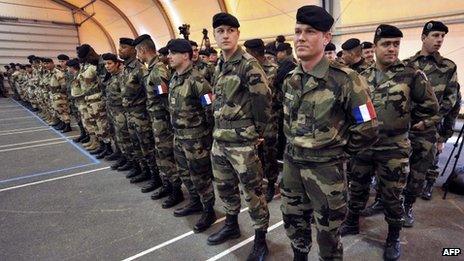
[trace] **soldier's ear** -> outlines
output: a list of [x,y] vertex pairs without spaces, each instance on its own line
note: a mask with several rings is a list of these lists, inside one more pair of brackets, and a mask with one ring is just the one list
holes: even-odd
[[427,36],[424,34],[422,34],[421,37],[421,41],[424,41]]
[[329,30],[328,32],[323,32],[324,44],[325,47],[328,43],[330,43],[332,39],[332,34]]

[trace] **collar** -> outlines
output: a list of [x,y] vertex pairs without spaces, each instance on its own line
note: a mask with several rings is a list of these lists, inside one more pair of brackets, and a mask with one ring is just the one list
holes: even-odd
[[[244,52],[240,45],[239,45],[237,49],[233,55],[231,56],[227,62],[228,63],[235,63],[241,60],[243,56]],[[219,58],[219,59],[221,63],[225,63],[225,61],[222,52],[221,55]]]
[[310,72],[304,72],[301,63],[295,68],[295,73],[298,74],[308,74],[316,78],[322,79],[326,77],[328,75],[329,65],[329,61],[324,55],[322,58],[314,67]]
[[[440,54],[439,52],[434,52],[433,54],[426,56],[429,57],[430,57],[434,59],[436,63],[441,64],[443,60],[443,58]],[[419,50],[411,59],[411,61],[415,61],[420,59],[421,58],[426,57],[425,55],[421,55]]]
[[156,55],[156,56],[151,59],[148,64],[148,68],[151,70],[159,61],[159,56]]

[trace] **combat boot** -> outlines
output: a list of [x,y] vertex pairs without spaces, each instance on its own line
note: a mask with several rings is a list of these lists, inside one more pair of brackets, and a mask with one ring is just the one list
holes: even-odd
[[300,250],[296,248],[292,245],[292,249],[294,254],[293,261],[308,261],[308,253],[300,251]]
[[198,196],[193,198],[191,196],[190,202],[185,206],[181,208],[179,208],[174,211],[174,216],[179,217],[181,217],[191,215],[203,211],[203,206]]
[[101,153],[96,156],[96,159],[103,159],[104,157],[109,155],[113,153],[112,146],[111,148],[111,143],[109,142],[105,143],[104,144],[104,149]]
[[362,210],[360,213],[361,216],[367,217],[382,213],[384,209],[383,203],[381,199],[381,197],[378,193],[378,195],[376,195],[375,201],[369,206]]
[[193,229],[195,233],[200,233],[206,230],[213,224],[214,224],[217,219],[214,209],[213,204],[209,204],[208,206],[205,206],[202,215],[198,221],[195,225]]
[[87,142],[83,142],[82,145],[85,149],[86,148],[94,144],[95,142],[95,136],[93,135],[89,135],[89,140]]
[[208,237],[207,242],[208,245],[217,245],[226,242],[227,240],[239,238],[241,235],[240,229],[238,223],[238,215],[234,215],[226,214],[225,225],[217,232]]
[[403,227],[413,227],[414,221],[413,209],[413,205],[415,201],[415,197],[408,195],[406,195],[404,201],[404,220]]
[[89,146],[85,147],[87,149],[85,150],[92,151],[97,150],[97,147],[98,149],[100,145],[99,143],[96,139],[94,136],[93,140],[92,144],[91,142]]
[[398,260],[401,254],[400,242],[399,238],[401,227],[402,226],[397,226],[389,225],[388,230],[388,234],[385,246],[384,253],[384,258],[389,261]]
[[160,177],[158,168],[155,166],[151,168],[150,169],[151,175],[151,179],[149,183],[145,186],[141,188],[141,192],[144,193],[152,192],[158,188],[163,186],[163,183]]
[[167,181],[168,182],[163,182],[163,186],[157,191],[152,194],[151,197],[152,200],[157,200],[165,197],[170,195],[172,191],[172,187],[171,183]]
[[182,202],[184,199],[183,193],[181,189],[180,185],[178,186],[172,186],[172,190],[168,197],[162,204],[162,208],[164,208],[165,209],[170,208]]
[[81,142],[83,139],[87,137],[87,134],[84,127],[83,126],[82,122],[78,122],[78,124],[80,132],[80,136],[72,140],[77,143],[77,142]]
[[126,176],[127,179],[131,179],[143,173],[142,172],[142,171],[139,164],[136,162],[132,162],[132,167]]
[[112,166],[111,164],[111,169],[113,170],[117,170],[117,169],[125,164],[126,164],[127,161],[125,157],[123,156],[121,156]]
[[269,182],[267,187],[266,196],[266,200],[268,203],[272,201],[275,194],[275,182]]
[[266,235],[267,231],[257,230],[255,230],[255,233],[254,244],[251,252],[247,258],[247,261],[264,261],[266,256],[269,252],[266,242]]
[[348,210],[347,215],[345,219],[342,223],[339,229],[340,234],[342,237],[346,235],[354,235],[359,234],[359,214],[355,214]]
[[58,124],[53,126],[54,129],[59,131],[63,129],[64,127],[64,121],[63,123],[60,119],[58,123]]
[[431,200],[432,196],[433,187],[434,183],[434,181],[428,180],[424,189],[422,193],[421,198],[425,200]]
[[112,161],[116,161],[120,159],[122,155],[122,154],[119,148],[118,147],[117,145],[116,148],[112,154],[106,156],[105,159],[105,160]]
[[72,130],[71,125],[70,123],[66,123],[65,122],[64,127],[65,128],[61,129],[61,133],[65,133],[73,131]]
[[104,151],[105,147],[105,145],[101,140],[99,143],[98,141],[98,146],[97,148],[93,150],[89,150],[89,153],[92,155],[97,155]]
[[139,164],[141,168],[141,173],[138,175],[130,179],[130,183],[138,183],[149,180],[151,177],[150,169],[149,168],[145,162],[144,162],[140,164]]
[[131,170],[133,169],[135,164],[133,162],[126,159],[126,163],[123,165],[117,168],[118,171],[124,171]]
[[90,141],[90,136],[86,134],[86,135],[80,142],[82,143],[86,143]]

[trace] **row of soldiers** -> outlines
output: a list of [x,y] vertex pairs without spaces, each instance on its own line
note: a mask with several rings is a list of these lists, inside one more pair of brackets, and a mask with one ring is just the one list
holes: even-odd
[[[172,39],[163,50],[157,50],[149,34],[133,39],[121,38],[118,53],[98,55],[92,47],[86,44],[77,47],[77,58],[66,62],[69,76],[67,87],[71,110],[80,124],[82,135],[76,140],[98,157],[117,161],[110,168],[128,172],[131,183],[149,181],[141,192],[153,192],[151,199],[167,198],[162,204],[162,208],[171,208],[184,200],[181,183],[187,188],[190,200],[187,205],[174,211],[174,216],[185,216],[201,212],[201,217],[193,227],[196,233],[206,230],[216,221],[214,180],[220,199],[224,202],[226,215],[224,226],[206,240],[209,245],[216,245],[241,236],[237,218],[241,208],[240,189],[244,195],[255,230],[254,246],[247,260],[263,260],[268,253],[266,235],[269,224],[268,203],[274,195],[278,174],[279,147],[283,147],[283,170],[280,183],[284,227],[291,242],[295,260],[307,260],[311,245],[311,221],[316,224],[320,260],[343,260],[341,236],[360,233],[359,217],[367,202],[372,176],[377,178],[378,198],[383,207],[388,228],[384,257],[388,260],[397,260],[401,253],[399,240],[402,227],[413,225],[412,207],[423,186],[424,181],[446,139],[450,137],[460,102],[459,86],[456,75],[456,65],[438,53],[449,28],[439,21],[426,22],[421,37],[423,43],[421,51],[403,62],[397,58],[403,33],[395,26],[382,24],[375,30],[373,43],[362,45],[358,39],[350,39],[342,45],[343,55],[337,60],[333,50],[331,28],[335,19],[323,9],[316,6],[303,6],[297,10],[295,27],[294,46],[298,62],[293,58],[291,45],[281,37],[266,46],[260,38],[244,42],[245,50],[238,44],[240,34],[238,18],[226,13],[218,13],[213,18],[214,37],[221,53],[215,66],[211,65],[211,53],[203,53],[200,59],[197,44],[181,39]],[[362,57],[362,48],[373,47],[369,54],[374,61]],[[40,110],[46,120],[53,124],[51,117],[39,103]],[[263,177],[268,179],[267,192],[263,187]]]

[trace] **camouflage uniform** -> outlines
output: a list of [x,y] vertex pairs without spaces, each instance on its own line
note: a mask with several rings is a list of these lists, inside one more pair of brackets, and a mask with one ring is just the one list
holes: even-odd
[[52,105],[55,115],[55,117],[59,119],[63,122],[67,124],[71,123],[70,116],[70,112],[67,93],[66,92],[66,81],[65,74],[61,71],[56,68],[54,68],[51,73],[50,86]]
[[311,220],[314,209],[321,260],[341,260],[343,256],[343,250],[340,236],[338,229],[345,216],[346,202],[345,161],[346,153],[354,154],[376,141],[377,133],[377,123],[374,116],[369,120],[357,122],[352,111],[362,105],[370,103],[368,88],[363,78],[353,71],[337,63],[331,63],[324,56],[311,72],[305,73],[300,64],[289,74],[283,85],[284,99],[284,131],[288,142],[285,153],[283,175],[280,185],[282,197],[282,210],[284,225],[287,235],[291,239],[293,247],[304,253],[308,253],[311,247]]
[[257,152],[257,146],[258,138],[262,136],[269,117],[271,93],[267,85],[267,80],[261,67],[253,57],[238,47],[237,51],[227,61],[221,56],[213,78],[213,86],[215,98],[213,102],[213,107],[215,124],[213,133],[212,160],[213,172],[219,195],[225,205],[226,215],[238,215],[240,211],[240,196],[238,183],[241,184],[249,210],[250,216],[253,221],[255,230],[267,230],[269,219],[269,213],[266,200],[262,190],[262,167]]
[[363,72],[366,69],[370,66],[364,59],[365,58],[361,58],[361,60],[355,64],[349,65],[349,67],[359,73]]
[[371,147],[357,154],[352,160],[350,191],[349,210],[356,215],[364,208],[369,196],[369,188],[371,177],[377,175],[381,197],[385,210],[385,219],[391,227],[402,227],[404,219],[403,199],[401,194],[405,186],[409,172],[409,158],[411,150],[408,135],[411,118],[411,108],[415,104],[414,113],[417,120],[428,120],[437,113],[438,104],[432,89],[423,72],[398,60],[382,72],[374,66],[370,67],[361,74],[366,78],[371,91],[371,95],[378,118],[379,124],[379,140]]
[[147,165],[151,169],[156,169],[156,163],[153,145],[154,143],[152,130],[150,124],[150,119],[145,106],[147,99],[144,87],[144,75],[146,74],[146,70],[143,65],[134,57],[125,61],[125,66],[122,77],[121,91],[122,99],[122,105],[124,109],[131,140],[133,144],[134,155],[128,155],[130,161],[135,160],[142,166]]
[[91,116],[95,113],[92,113],[91,102],[96,101],[97,103],[100,98],[101,100],[101,92],[99,88],[96,73],[96,66],[88,63],[82,64],[79,72],[76,79],[80,82],[74,86],[75,90],[73,97],[77,98],[78,108],[81,113],[84,127],[88,131],[89,135],[94,137],[97,135],[98,127],[96,122],[96,118]]
[[276,93],[276,89],[274,85],[274,81],[277,73],[277,64],[271,62],[266,59],[262,64],[260,64],[264,71],[267,78],[272,95],[271,103],[271,107],[268,124],[266,125],[263,136],[264,138],[264,142],[262,145],[262,150],[260,154],[260,158],[263,165],[263,172],[269,183],[274,184],[277,180],[279,172],[279,167],[277,161],[277,145],[278,127],[278,117],[279,109],[278,98]]
[[[437,52],[429,56],[420,55],[420,51],[413,56],[404,61],[422,70],[426,75],[435,93],[437,99],[440,105],[439,112],[429,120],[425,122],[428,129],[435,129],[435,125],[440,128],[437,132],[442,133],[440,124],[445,116],[448,115],[455,105],[459,92],[459,85],[457,81],[457,69],[455,63],[450,60],[443,57]],[[435,160],[436,149],[435,138],[429,138],[433,135],[429,131],[422,133],[415,133],[415,138],[418,139],[418,148],[423,152],[428,151],[424,157],[417,157],[417,171],[411,166],[412,173],[415,178],[411,185],[413,194],[420,193],[416,191],[421,189],[425,178],[429,181],[433,183],[438,175],[438,171],[427,171]],[[439,137],[438,141],[443,142],[445,138]],[[432,169],[439,169],[435,165]]]
[[69,101],[70,115],[71,115],[75,118],[77,122],[81,122],[81,117],[79,113],[75,99],[73,98],[71,93],[72,89],[72,86],[76,80],[76,77],[70,73],[69,72],[65,72],[66,88],[66,93]]
[[186,71],[179,75],[176,71],[172,77],[169,88],[169,95],[171,118],[174,134],[174,154],[177,165],[182,181],[188,190],[192,201],[200,199],[205,209],[214,205],[215,197],[212,181],[213,177],[211,165],[210,154],[212,139],[212,126],[213,122],[211,104],[210,100],[201,100],[206,96],[211,95],[211,87],[207,81],[201,76],[199,72],[190,66]]
[[193,66],[210,84],[211,82],[213,77],[214,71],[215,69],[213,64],[207,63],[203,61],[199,58],[198,61],[195,62]]
[[50,124],[56,123],[58,119],[55,114],[54,111],[52,103],[52,95],[51,97],[52,91],[50,86],[53,76],[53,72],[49,70],[45,70],[44,73],[41,78],[41,87],[42,108],[44,112],[44,118],[47,123]]

